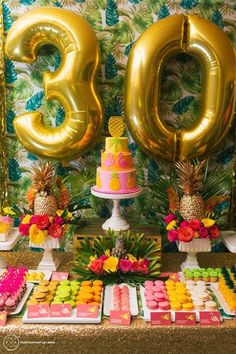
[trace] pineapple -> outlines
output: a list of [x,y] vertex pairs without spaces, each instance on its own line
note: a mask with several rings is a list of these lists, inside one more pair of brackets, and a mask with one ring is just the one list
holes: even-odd
[[55,196],[53,194],[53,185],[55,181],[55,171],[54,167],[51,163],[47,162],[41,162],[40,164],[33,167],[32,174],[32,187],[36,190],[34,201],[34,214],[39,215],[44,215],[55,216],[57,209],[57,204]]
[[115,246],[112,250],[111,255],[118,258],[118,259],[125,258],[126,258],[127,252],[125,248],[124,247],[124,239],[122,235],[117,235],[116,238],[115,242]]
[[110,184],[110,186],[111,190],[118,191],[120,188],[120,182],[118,178],[118,174],[114,172],[111,177]]
[[60,177],[57,177],[56,182],[59,192],[58,191],[57,202],[58,208],[63,210],[67,208],[69,203],[69,192],[67,188],[66,188],[62,182]]
[[176,169],[178,176],[178,182],[180,187],[184,193],[180,201],[180,205],[179,209],[180,213],[185,220],[190,220],[197,219],[201,220],[205,215],[205,206],[203,198],[199,194],[203,187],[203,180],[201,172],[202,167],[206,163],[204,161],[196,165],[192,165],[190,161],[184,161],[180,162],[176,162],[175,167],[176,165]]
[[115,137],[119,137],[123,135],[124,131],[124,125],[123,118],[120,116],[111,116],[108,123],[108,129],[111,136]]
[[131,172],[130,174],[129,172],[128,182],[127,182],[129,190],[130,189],[131,189],[135,188],[136,184],[135,174]]

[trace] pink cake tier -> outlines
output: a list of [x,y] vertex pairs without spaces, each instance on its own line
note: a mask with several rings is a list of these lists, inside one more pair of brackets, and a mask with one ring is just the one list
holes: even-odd
[[132,169],[132,154],[129,152],[124,152],[114,153],[108,152],[104,151],[106,152],[102,152],[101,159],[101,166],[103,170],[115,171],[119,172],[120,171],[126,171]]
[[119,172],[103,170],[100,166],[97,169],[97,174],[95,190],[102,193],[119,194],[125,194],[135,192],[139,189],[136,185],[136,171],[135,169],[131,169],[126,171],[119,171]]

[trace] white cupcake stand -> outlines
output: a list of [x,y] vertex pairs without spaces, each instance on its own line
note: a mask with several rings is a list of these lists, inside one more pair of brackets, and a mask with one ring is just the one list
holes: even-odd
[[103,193],[96,191],[92,186],[91,191],[92,195],[104,199],[108,199],[113,200],[113,206],[112,213],[111,217],[101,226],[105,230],[113,229],[111,230],[118,231],[127,230],[131,227],[123,217],[122,218],[119,201],[123,199],[129,199],[137,197],[141,194],[142,190],[140,187],[136,192],[132,193],[122,194],[115,194]]

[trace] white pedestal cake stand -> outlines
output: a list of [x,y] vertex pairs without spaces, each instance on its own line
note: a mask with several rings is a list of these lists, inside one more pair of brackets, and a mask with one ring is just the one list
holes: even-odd
[[232,230],[228,230],[226,231],[221,231],[221,237],[222,241],[227,248],[231,253],[236,253],[236,231]]
[[112,215],[101,227],[105,230],[109,230],[109,228],[115,231],[127,230],[131,227],[130,226],[127,222],[121,215],[119,200],[126,199],[130,199],[139,196],[142,191],[141,187],[140,189],[133,193],[121,194],[115,194],[103,193],[96,191],[93,186],[91,189],[91,193],[95,196],[100,198],[113,200],[114,205],[112,211]]

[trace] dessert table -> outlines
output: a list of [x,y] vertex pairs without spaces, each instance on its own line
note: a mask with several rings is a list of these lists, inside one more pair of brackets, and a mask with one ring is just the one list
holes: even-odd
[[[220,353],[231,354],[235,352],[236,344],[236,320],[225,320],[219,327],[202,327],[198,324],[193,327],[178,326],[174,325],[164,327],[156,326],[152,326],[141,319],[133,319],[130,327],[120,326],[111,326],[107,319],[103,319],[102,324],[98,325],[27,324],[23,324],[20,318],[8,318],[7,325],[0,330],[0,354],[8,353],[3,344],[12,340],[17,348],[16,353],[32,353],[38,351],[38,353],[56,353],[61,354],[68,353],[84,353],[89,354],[110,353],[114,354],[119,353],[164,353],[188,354],[192,352],[207,353]],[[205,255],[203,253],[199,255],[199,261],[203,267],[218,267],[223,265],[230,266],[236,263],[236,255],[228,253],[218,253]],[[3,253],[9,263],[14,266],[22,264],[34,270],[41,256],[38,252],[24,252],[10,253]],[[185,254],[162,254],[162,271],[178,271],[181,264],[185,258]],[[59,270],[69,271],[71,267],[71,262],[73,258],[73,253],[58,253],[61,261]]]

